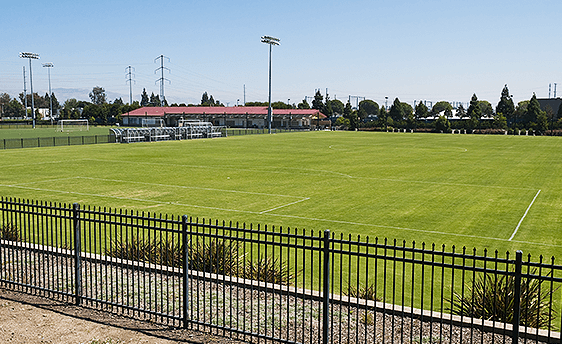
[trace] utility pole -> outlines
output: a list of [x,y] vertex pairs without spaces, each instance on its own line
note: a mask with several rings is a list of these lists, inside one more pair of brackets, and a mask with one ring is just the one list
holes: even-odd
[[50,73],[50,69],[55,66],[53,64],[49,62],[50,63],[44,63],[43,66],[44,67],[48,68],[48,72],[49,88],[50,109],[50,110],[51,126],[53,123],[53,114],[52,97],[51,84]]
[[162,105],[166,104],[164,92],[164,82],[167,81],[170,83],[170,80],[164,78],[164,72],[165,68],[169,72],[170,72],[169,68],[164,67],[164,59],[170,60],[169,58],[163,55],[158,56],[160,57],[155,58],[154,62],[155,62],[160,59],[160,67],[155,70],[155,74],[156,73],[161,70],[161,76],[155,83],[161,82],[160,83],[160,97],[161,105]]
[[132,100],[132,84],[133,82],[137,83],[133,80],[132,79],[133,75],[132,71],[134,71],[134,67],[128,66],[127,68],[126,66],[127,76],[128,77],[126,82],[128,82],[130,87],[130,100],[129,105],[132,105],[133,101]]
[[27,58],[29,59],[30,69],[30,75],[31,95],[31,101],[32,105],[31,107],[32,111],[33,125],[33,129],[35,129],[36,125],[36,121],[34,109],[34,97],[32,79],[32,67],[31,60],[34,59],[39,59],[39,55],[34,53],[26,53],[22,52],[21,54],[20,52],[20,58]]
[[549,84],[549,95],[548,97],[550,100],[551,96],[551,85],[553,84]]
[[554,98],[556,98],[556,89],[557,83],[554,83]]

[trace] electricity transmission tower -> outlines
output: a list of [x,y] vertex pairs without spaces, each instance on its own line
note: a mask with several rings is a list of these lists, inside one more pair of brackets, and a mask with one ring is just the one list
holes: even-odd
[[169,79],[164,78],[164,72],[165,68],[170,73],[170,69],[166,67],[164,67],[164,59],[167,59],[169,63],[170,59],[169,58],[164,56],[165,55],[160,55],[159,57],[155,58],[155,62],[160,59],[160,67],[155,70],[155,74],[156,73],[161,70],[161,76],[155,83],[161,82],[160,83],[160,100],[162,105],[166,104],[164,93],[164,85],[165,81],[171,83]]
[[132,100],[132,84],[134,81],[136,84],[136,81],[131,79],[134,75],[132,72],[134,71],[134,67],[129,66],[125,69],[127,72],[127,76],[126,74],[127,79],[126,82],[128,82],[130,87],[130,100],[129,105],[132,105],[133,101]]

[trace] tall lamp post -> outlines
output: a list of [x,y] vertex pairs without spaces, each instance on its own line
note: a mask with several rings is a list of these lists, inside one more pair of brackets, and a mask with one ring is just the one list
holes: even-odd
[[52,97],[51,84],[50,73],[50,69],[54,67],[53,63],[48,62],[50,63],[45,63],[41,66],[48,68],[48,72],[49,88],[50,109],[50,111],[51,124],[53,124],[53,114]]
[[268,133],[271,134],[272,111],[271,104],[271,60],[272,46],[275,45],[279,45],[280,39],[269,36],[262,36],[261,38],[261,42],[270,45],[269,54],[269,85],[268,118]]
[[33,124],[33,129],[35,129],[36,120],[35,116],[34,107],[34,97],[32,79],[32,70],[31,66],[32,66],[31,60],[34,59],[39,59],[39,55],[34,53],[29,53],[23,52],[19,54],[20,58],[28,58],[29,60],[30,70],[30,74],[31,94],[31,101]]

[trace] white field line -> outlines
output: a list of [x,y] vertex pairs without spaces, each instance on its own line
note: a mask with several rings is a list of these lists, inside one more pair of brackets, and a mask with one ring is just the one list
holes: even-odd
[[81,177],[69,177],[65,178],[60,178],[50,179],[46,179],[35,181],[24,183],[19,183],[7,185],[3,185],[6,186],[18,186],[34,184],[38,183],[49,182],[59,181],[75,179],[79,179]]
[[266,213],[282,208],[299,203],[311,199],[309,198],[303,198],[303,199],[293,202],[283,205],[267,210],[261,212],[258,214],[262,214]]
[[541,191],[540,188],[530,204],[529,205],[524,214],[520,220],[514,231],[508,241],[512,241],[517,232],[520,227],[521,224],[525,218],[527,214],[532,206],[534,202],[540,193]]
[[[175,202],[165,202],[145,199],[95,194],[84,193],[55,190],[36,188],[14,185],[0,185],[1,186],[41,191],[90,196],[104,198],[109,198],[147,202],[162,205],[166,204],[205,209],[260,215],[287,218],[330,223],[345,224],[370,227],[401,230],[440,235],[447,237],[454,236],[458,237],[482,239],[505,242],[510,241],[506,239],[465,234],[434,231],[401,227],[354,222],[346,221],[317,218],[312,218],[292,215],[288,215],[250,211],[212,207],[201,206],[197,205],[186,204]],[[562,245],[513,240],[511,242],[541,246],[558,247],[562,247]]]
[[112,179],[97,178],[89,177],[82,177],[74,177],[76,178],[92,180],[96,180],[113,182],[117,182],[135,184],[147,185],[163,187],[190,189],[210,191],[227,192],[232,193],[236,193],[256,195],[279,197],[294,198],[304,200],[304,197],[298,196],[275,194],[264,193],[244,191],[223,189],[209,188],[188,186],[176,185],[163,184],[143,182],[132,181]]
[[240,168],[229,166],[215,166],[193,165],[186,165],[167,163],[143,162],[131,162],[119,160],[85,158],[84,160],[117,163],[137,164],[150,165],[159,165],[189,168],[212,169],[218,169],[242,171],[281,174],[294,174],[294,171],[301,171],[300,174],[309,175],[316,175],[320,172],[328,173],[353,179],[385,181],[415,184],[424,184],[450,186],[454,186],[475,187],[480,188],[484,187],[489,188],[519,190],[536,190],[531,188],[517,187],[501,186],[474,184],[438,182],[400,179],[354,176],[348,174],[326,170],[317,170],[297,168],[286,168],[282,171],[244,168]]

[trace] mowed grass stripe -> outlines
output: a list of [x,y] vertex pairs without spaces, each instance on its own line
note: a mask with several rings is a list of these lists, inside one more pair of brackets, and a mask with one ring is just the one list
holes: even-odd
[[[525,137],[344,132],[312,132],[272,135],[262,135],[191,141],[41,148],[1,152],[0,184],[7,185],[76,176],[91,178],[90,182],[76,184],[62,189],[84,193],[76,195],[0,187],[2,195],[37,199],[70,202],[78,201],[85,204],[151,210],[155,205],[132,200],[90,197],[84,194],[110,195],[158,201],[157,211],[201,217],[303,228],[394,238],[402,240],[505,250],[522,249],[526,252],[557,253],[559,249],[545,250],[546,245],[562,245],[562,239],[556,234],[561,222],[562,182],[558,176],[562,159],[561,140],[554,137]],[[511,242],[506,243],[538,189],[542,190]],[[195,189],[168,188],[162,185],[190,186]],[[214,190],[239,190],[229,195]],[[45,164],[50,161],[64,161],[59,164]],[[266,195],[285,195],[295,199],[272,196]],[[113,184],[111,180],[131,182]]]

